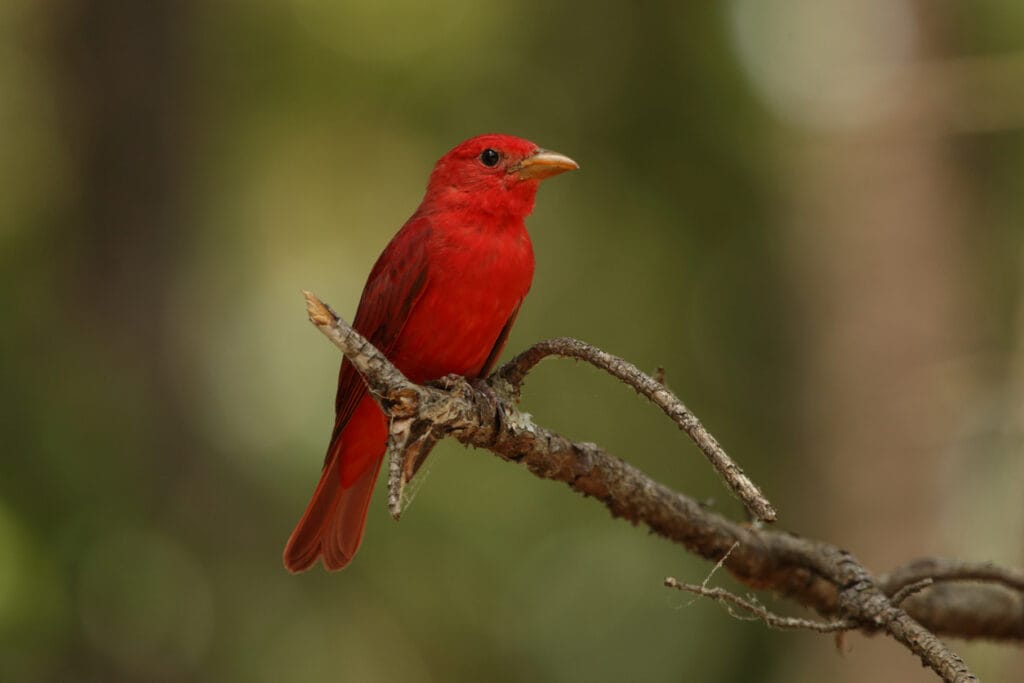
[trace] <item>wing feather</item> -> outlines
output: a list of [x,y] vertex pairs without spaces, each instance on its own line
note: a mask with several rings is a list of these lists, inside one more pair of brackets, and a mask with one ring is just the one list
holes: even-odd
[[[425,290],[428,277],[427,243],[430,237],[430,230],[425,221],[421,220],[407,224],[395,237],[380,256],[369,276],[352,325],[386,356],[390,354],[415,305]],[[366,385],[352,364],[345,358],[341,364],[335,404],[336,420],[331,441],[336,441],[367,391]],[[335,449],[329,447],[324,464],[326,468]]]

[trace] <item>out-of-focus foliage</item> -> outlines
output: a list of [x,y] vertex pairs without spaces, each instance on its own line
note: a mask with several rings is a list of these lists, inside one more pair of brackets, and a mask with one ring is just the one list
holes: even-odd
[[[350,317],[373,259],[418,202],[433,160],[470,134],[495,131],[520,135],[577,158],[582,169],[544,185],[530,224],[538,262],[534,288],[508,344],[511,352],[545,336],[576,335],[652,370],[656,367],[771,496],[787,529],[828,536],[882,571],[896,560],[859,542],[856,531],[894,537],[909,524],[896,558],[938,553],[1022,563],[1022,289],[1024,11],[1019,3],[821,2],[740,0],[718,3],[497,3],[288,0],[118,3],[107,0],[7,0],[0,4],[0,422],[0,681],[803,680],[873,670],[869,645],[841,660],[825,638],[770,632],[663,589],[665,574],[700,582],[710,566],[565,491],[487,456],[444,443],[432,456],[412,506],[396,526],[377,495],[361,555],[345,573],[289,576],[279,554],[315,483],[330,427],[338,353],[306,323],[300,290],[310,288]],[[547,425],[601,444],[664,481],[735,516],[741,514],[693,446],[631,392],[584,366],[550,361],[529,380],[522,406]],[[899,483],[883,430],[856,415],[895,414],[908,434],[934,395],[950,410],[921,448],[935,474],[845,505],[832,496],[847,489],[850,459]],[[877,384],[878,358],[937,383],[898,382],[899,398]],[[1014,665],[992,646],[966,651],[980,672],[1002,677]],[[863,191],[875,163],[893,178],[876,193]],[[868,434],[868,447],[848,458],[831,447]],[[850,310],[865,300],[893,304],[876,318]],[[910,656],[884,651],[909,676],[922,676]],[[896,260],[887,278],[874,273],[886,255]],[[840,223],[862,215],[863,231]],[[886,511],[874,528],[867,509]]]

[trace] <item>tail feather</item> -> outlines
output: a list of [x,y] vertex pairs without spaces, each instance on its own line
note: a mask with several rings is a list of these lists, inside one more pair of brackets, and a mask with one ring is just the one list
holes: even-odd
[[283,559],[285,567],[292,573],[302,572],[311,567],[322,554],[324,567],[331,571],[342,569],[352,560],[362,541],[370,501],[380,467],[381,459],[347,487],[342,489],[338,468],[332,463],[324,472],[304,515],[292,533],[284,550]]
[[342,431],[330,446],[325,468],[304,514],[292,533],[284,550],[283,561],[286,568],[294,574],[308,569],[322,556],[324,565],[328,570],[340,570],[352,560],[362,541],[370,500],[384,454],[387,430],[385,417],[368,396]]
[[324,566],[329,570],[340,570],[352,560],[362,542],[370,502],[375,483],[380,469],[381,459],[352,484],[350,488],[342,489],[336,505],[336,510],[327,521],[321,539],[321,549]]
[[331,519],[341,496],[340,475],[337,458],[333,458],[324,469],[321,478],[301,519],[293,531],[286,545],[283,556],[284,566],[293,573],[304,571],[313,565],[321,553],[321,539],[325,521]]

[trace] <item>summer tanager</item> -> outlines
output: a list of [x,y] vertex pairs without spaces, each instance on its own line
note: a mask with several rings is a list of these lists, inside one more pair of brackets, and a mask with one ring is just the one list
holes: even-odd
[[[572,159],[516,137],[492,134],[475,137],[456,146],[437,162],[419,208],[389,243],[370,272],[352,325],[390,359],[412,382],[421,383],[453,373],[476,379],[487,374],[500,354],[532,279],[534,264],[532,246],[523,221],[532,210],[540,180],[579,167]],[[321,556],[328,571],[346,567],[361,544],[371,494],[385,453],[388,427],[385,416],[353,366],[345,359],[341,365],[335,406],[336,418],[321,477],[307,508],[288,541],[283,556],[285,568],[293,572],[305,571]]]

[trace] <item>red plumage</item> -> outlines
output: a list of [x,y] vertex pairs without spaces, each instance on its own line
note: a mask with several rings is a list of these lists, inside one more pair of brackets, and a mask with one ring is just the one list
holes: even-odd
[[[353,324],[411,380],[420,383],[452,373],[472,377],[485,376],[497,358],[533,277],[534,262],[532,248],[524,221],[532,210],[539,180],[577,167],[575,162],[559,154],[542,150],[529,141],[505,135],[482,135],[461,143],[440,159],[432,172],[422,204],[383,251],[368,277]],[[327,570],[341,569],[349,563],[361,544],[369,502],[385,451],[387,432],[386,418],[347,359],[341,365],[336,403],[336,420],[320,481],[302,518],[291,535],[284,551],[284,565],[292,572],[304,571],[321,557]]]

